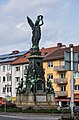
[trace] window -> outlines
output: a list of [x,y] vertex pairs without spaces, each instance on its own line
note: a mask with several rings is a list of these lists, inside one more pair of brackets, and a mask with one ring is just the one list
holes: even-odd
[[65,78],[66,74],[65,73],[61,73],[60,76],[60,78]]
[[10,88],[10,93],[11,91],[11,86]]
[[5,66],[3,66],[3,71],[5,71]]
[[47,65],[47,67],[53,67],[53,62],[48,62]]
[[77,91],[79,91],[79,85],[75,85],[74,89]]
[[65,85],[61,85],[60,87],[60,91],[66,91],[66,86]]
[[16,66],[16,71],[20,71],[20,66],[18,66],[17,68]]
[[75,72],[77,73],[74,73],[74,77],[77,78],[79,78],[79,72]]
[[7,76],[7,81],[11,81],[11,76]]
[[11,87],[7,87],[7,93],[11,92]]
[[7,93],[9,93],[9,88],[7,86]]
[[27,70],[28,68],[28,66],[24,66],[26,67],[23,69]]
[[49,79],[53,79],[53,74],[48,74],[47,77]]
[[11,67],[10,65],[7,65],[7,69],[8,71],[12,68]]
[[15,78],[17,83],[18,82],[20,81],[20,77],[17,77]]
[[5,77],[3,77],[3,82],[5,82]]
[[0,78],[0,83],[1,81],[1,76]]
[[64,65],[64,61],[60,61],[60,65]]
[[3,87],[3,93],[5,93],[5,87]]

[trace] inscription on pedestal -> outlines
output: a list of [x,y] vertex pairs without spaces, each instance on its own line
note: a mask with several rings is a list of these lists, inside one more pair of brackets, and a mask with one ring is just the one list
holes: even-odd
[[36,102],[46,102],[46,96],[36,96]]

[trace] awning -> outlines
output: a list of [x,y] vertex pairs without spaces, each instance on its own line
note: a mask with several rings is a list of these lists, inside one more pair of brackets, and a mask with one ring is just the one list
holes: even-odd
[[[57,102],[61,101],[65,101],[68,102],[72,99],[56,99]],[[79,99],[74,99],[74,102],[79,102]]]
[[56,99],[56,101],[70,101],[70,99]]
[[74,97],[75,99],[79,99],[79,93],[74,93]]

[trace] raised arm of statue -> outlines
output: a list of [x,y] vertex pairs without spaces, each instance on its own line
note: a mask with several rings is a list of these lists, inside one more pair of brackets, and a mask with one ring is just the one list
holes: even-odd
[[35,23],[35,26],[41,26],[45,23],[43,21],[43,17],[44,16],[41,15],[37,16],[37,19]]
[[41,15],[39,15],[38,17],[39,21],[40,19],[39,26],[42,26],[44,24],[43,20],[43,16]]
[[43,20],[41,20],[42,23],[38,25],[42,26],[44,24]]

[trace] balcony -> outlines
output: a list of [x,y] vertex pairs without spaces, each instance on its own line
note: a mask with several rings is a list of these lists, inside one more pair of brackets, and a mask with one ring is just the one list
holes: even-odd
[[27,75],[27,69],[24,70],[24,75]]
[[11,85],[11,81],[7,81],[6,83],[7,85]]
[[68,96],[68,92],[66,91],[56,91],[55,93],[55,97],[67,97]]
[[11,76],[11,73],[7,72],[6,76],[9,76],[7,77]]
[[62,65],[58,66],[54,66],[54,70],[57,71],[66,71],[65,65]]
[[56,78],[58,79],[54,79],[54,82],[59,85],[63,84],[67,84],[68,82],[67,83],[67,78]]
[[15,71],[15,77],[20,77],[21,75],[21,71]]

